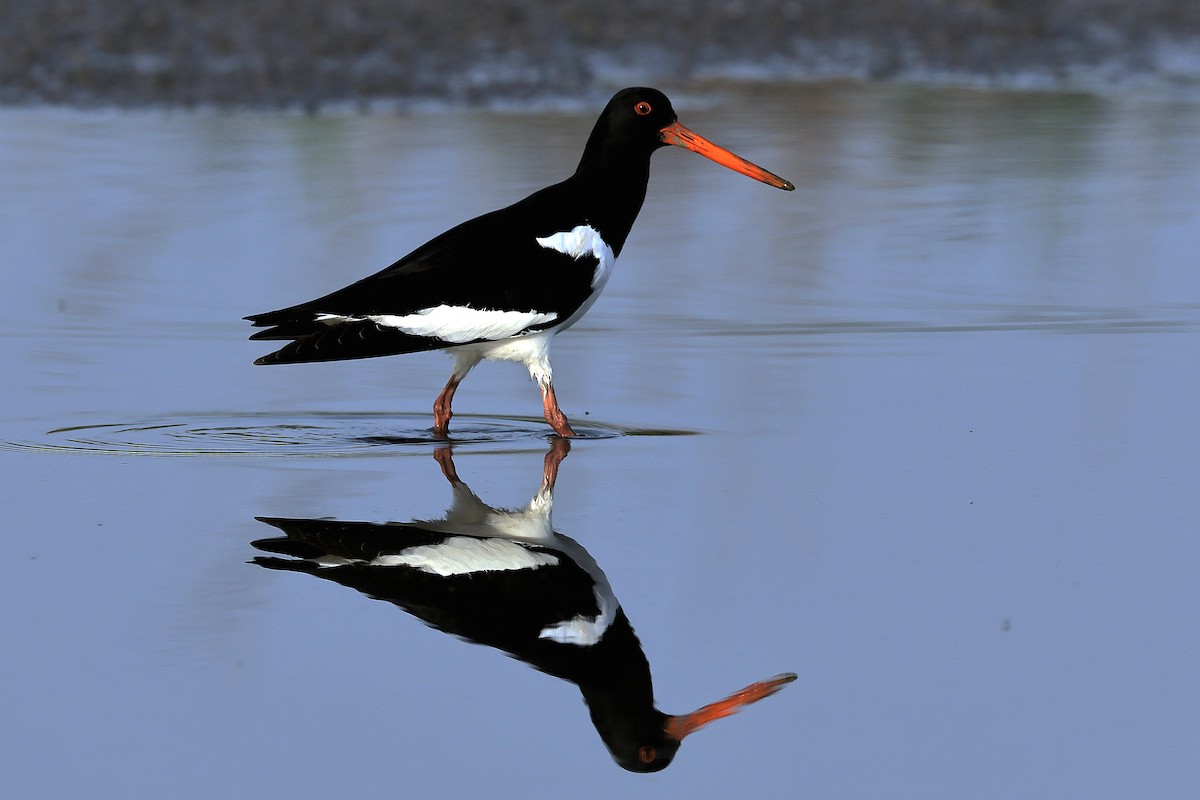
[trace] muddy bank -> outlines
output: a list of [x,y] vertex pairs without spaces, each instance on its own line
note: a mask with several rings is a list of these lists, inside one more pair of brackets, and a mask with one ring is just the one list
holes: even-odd
[[1190,0],[882,0],[872,3],[837,0],[705,0],[687,3],[652,0],[538,3],[527,0],[496,0],[486,3],[367,0],[261,0],[234,8],[209,0],[92,0],[11,0],[0,7],[0,102],[121,105],[317,107],[327,103],[433,100],[469,104],[587,95],[630,82],[682,82],[722,77],[803,79],[827,77],[975,82],[993,85],[1067,85],[1095,88],[1143,79],[1194,86],[1200,82],[1200,4]]

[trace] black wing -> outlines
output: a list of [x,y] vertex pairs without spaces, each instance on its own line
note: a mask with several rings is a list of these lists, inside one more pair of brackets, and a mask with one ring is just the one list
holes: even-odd
[[590,296],[598,260],[590,254],[577,259],[541,245],[536,240],[585,222],[555,201],[555,187],[550,187],[512,206],[472,219],[442,234],[376,274],[320,298],[283,309],[245,317],[257,327],[268,328],[250,337],[256,340],[293,340],[291,344],[255,363],[278,363],[359,358],[436,349],[453,344],[434,337],[414,336],[364,318],[371,315],[404,315],[443,305],[483,310],[534,311],[554,317],[529,329],[554,326],[568,317]]

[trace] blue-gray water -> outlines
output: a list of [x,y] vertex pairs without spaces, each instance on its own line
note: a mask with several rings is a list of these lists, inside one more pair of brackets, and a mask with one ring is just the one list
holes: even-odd
[[[376,270],[444,228],[562,177],[573,168],[593,114],[441,112],[400,117],[0,111],[0,221],[6,313],[0,345],[6,558],[1,559],[0,762],[11,797],[499,796],[909,797],[1192,797],[1200,793],[1197,601],[1200,431],[1200,104],[1155,98],[835,86],[726,89],[675,100],[686,125],[797,183],[795,194],[776,192],[680,150],[656,154],[648,201],[604,297],[555,347],[556,386],[567,414],[596,436],[577,442],[561,467],[554,505],[554,526],[586,547],[607,575],[646,650],[663,710],[685,712],[759,679],[790,670],[800,678],[780,693],[689,738],[670,769],[650,777],[621,772],[606,755],[575,688],[486,648],[464,644],[343,586],[249,566],[264,515],[382,521],[438,518],[452,502],[429,443],[386,442],[386,437],[422,437],[450,362],[440,355],[263,369],[240,316],[312,297]],[[519,507],[538,489],[546,445],[537,392],[518,366],[484,365],[459,390],[457,472],[487,504]]]

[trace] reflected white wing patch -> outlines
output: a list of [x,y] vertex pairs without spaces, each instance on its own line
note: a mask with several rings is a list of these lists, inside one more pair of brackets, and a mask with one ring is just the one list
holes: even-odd
[[602,603],[601,613],[595,617],[577,616],[544,628],[539,633],[539,638],[546,639],[562,644],[569,644],[579,646],[593,646],[600,641],[615,619],[615,610],[608,608]]
[[469,537],[451,537],[436,545],[423,545],[407,549],[398,554],[380,556],[367,563],[373,566],[405,566],[441,576],[460,575],[485,571],[511,571],[557,565],[560,559],[554,554],[531,550],[516,543],[501,539],[480,539]]

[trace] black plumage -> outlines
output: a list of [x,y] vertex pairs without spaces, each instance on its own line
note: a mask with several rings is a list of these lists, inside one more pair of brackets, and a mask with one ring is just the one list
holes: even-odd
[[376,599],[392,603],[434,628],[507,653],[544,672],[577,685],[588,708],[591,721],[615,760],[624,768],[644,773],[669,766],[685,735],[777,690],[796,676],[785,675],[748,687],[735,695],[686,715],[669,715],[656,709],[649,663],[629,621],[598,564],[578,542],[552,530],[550,519],[558,467],[570,448],[567,439],[555,439],[546,457],[541,488],[524,509],[504,510],[485,505],[457,476],[448,448],[434,454],[455,491],[454,504],[442,520],[385,523],[269,517],[259,519],[284,535],[253,542],[253,546],[272,555],[254,557],[253,562],[266,568],[304,573],[352,588]]
[[470,369],[483,358],[523,362],[542,389],[546,419],[561,436],[575,435],[553,392],[548,341],[538,334],[552,335],[572,325],[602,290],[645,199],[652,152],[666,145],[682,146],[777,188],[792,189],[792,184],[704,140],[679,124],[668,97],[651,88],[629,88],[617,93],[602,112],[590,135],[574,175],[505,208],[469,220],[440,235],[378,273],[315,300],[245,318],[263,329],[251,339],[290,342],[256,361],[257,365],[353,359],[440,349],[453,349],[457,365],[435,405],[435,435],[447,436],[454,391]]

